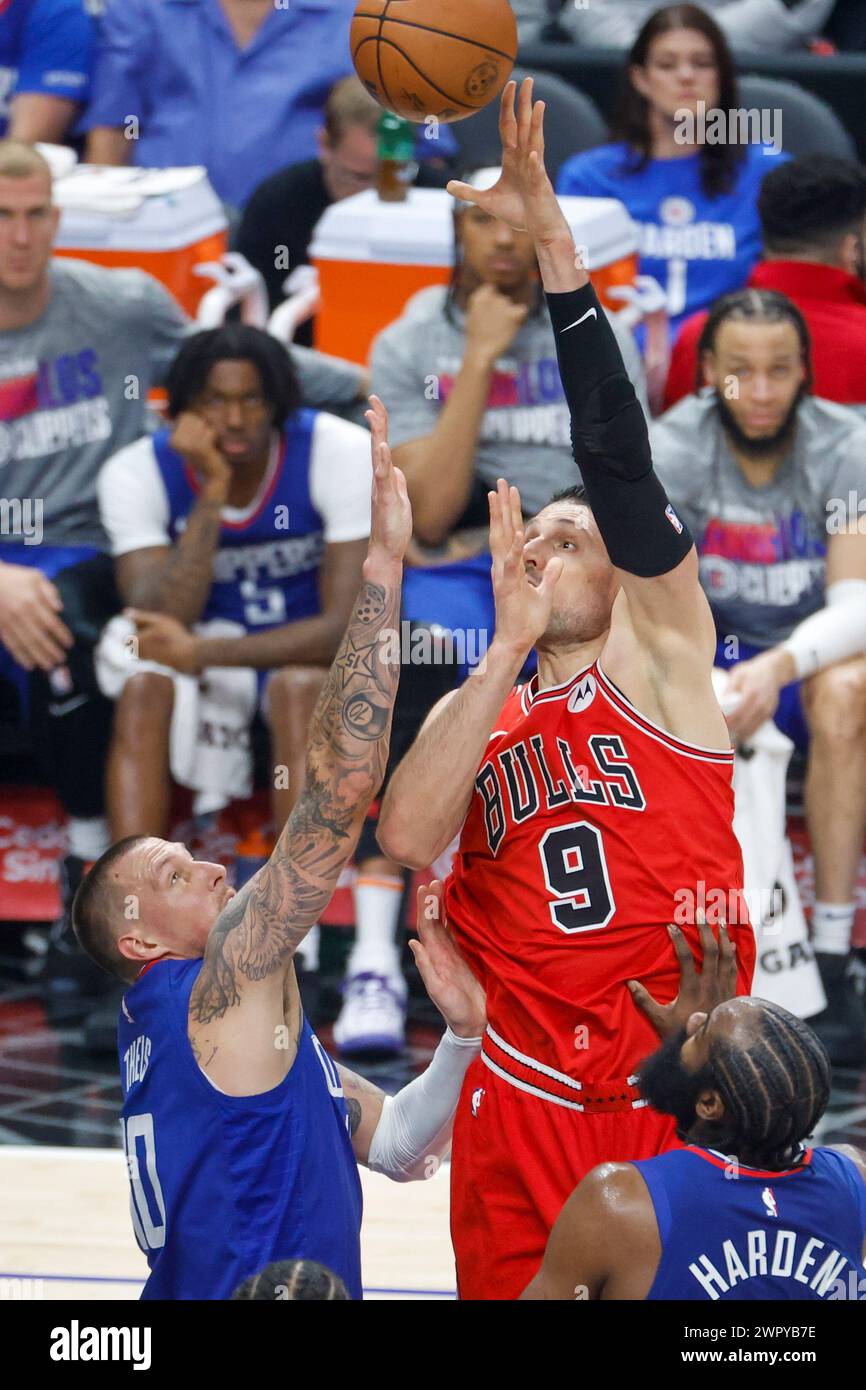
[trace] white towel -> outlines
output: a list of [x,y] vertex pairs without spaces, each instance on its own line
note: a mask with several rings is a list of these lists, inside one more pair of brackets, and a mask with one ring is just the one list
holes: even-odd
[[[744,865],[744,891],[756,937],[757,954],[752,994],[776,1003],[804,1019],[824,1009],[826,1000],[808,934],[794,871],[792,851],[786,832],[785,787],[787,769],[794,745],[769,719],[749,739],[748,748],[736,752],[733,780],[735,800],[734,829],[742,849]],[[724,710],[728,673],[717,668],[713,672],[714,688]]]
[[[193,807],[195,815],[206,815],[220,810],[232,800],[247,798],[252,792],[252,761],[249,730],[257,704],[256,671],[246,668],[210,668],[198,676],[185,675],[157,663],[134,658],[131,640],[136,635],[133,622],[119,614],[105,626],[95,653],[95,669],[100,688],[107,697],[116,700],[130,676],[144,672],[166,675],[174,682],[174,704],[170,732],[169,764],[175,781],[195,792]],[[243,626],[222,619],[194,625],[195,633],[215,637],[233,637],[246,635]]]

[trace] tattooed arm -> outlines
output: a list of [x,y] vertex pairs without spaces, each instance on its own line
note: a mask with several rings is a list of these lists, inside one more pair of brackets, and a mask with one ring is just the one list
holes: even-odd
[[225,908],[209,936],[203,964],[189,1001],[189,1037],[212,1081],[230,1094],[250,1094],[274,1087],[285,1075],[294,1060],[295,1037],[289,1037],[283,1005],[284,984],[294,953],[329,901],[340,874],[355,847],[368,808],[381,783],[387,759],[392,711],[400,665],[389,658],[391,643],[381,638],[398,627],[402,558],[411,534],[411,514],[403,475],[392,466],[386,440],[387,416],[381,403],[371,397],[374,462],[372,529],[362,583],[346,632],[321,693],[310,727],[304,786],[268,863]]

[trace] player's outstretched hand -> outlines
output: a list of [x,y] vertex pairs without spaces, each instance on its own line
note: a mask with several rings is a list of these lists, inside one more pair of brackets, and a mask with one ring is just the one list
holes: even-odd
[[512,79],[503,89],[500,105],[499,130],[502,148],[502,174],[492,189],[480,191],[460,181],[450,181],[446,187],[452,196],[474,204],[517,229],[528,231],[538,247],[571,237],[570,228],[559,205],[544,164],[544,102],[533,103],[533,79],[528,77],[521,84],[515,111],[516,82]]
[[492,578],[496,615],[496,639],[525,656],[548,627],[552,607],[554,588],[562,572],[563,562],[560,557],[550,557],[542,571],[528,573],[523,554],[525,542],[520,496],[516,488],[499,478],[496,491],[488,494],[490,517],[490,547],[492,558]]
[[386,407],[376,395],[370,395],[370,409],[364,414],[371,428],[373,474],[371,531],[368,553],[370,557],[402,561],[412,535],[412,515],[405,478],[402,472],[393,464],[387,438],[388,418]]
[[434,880],[429,885],[418,888],[416,922],[419,940],[410,940],[409,945],[429,996],[455,1035],[470,1038],[481,1037],[486,1027],[486,995],[465,962],[447,928],[444,910],[442,881]]
[[627,983],[636,1004],[645,1014],[660,1037],[664,1038],[683,1029],[694,1012],[708,1014],[719,1004],[735,996],[737,971],[735,949],[724,923],[719,926],[717,940],[703,915],[699,913],[697,925],[701,945],[702,967],[699,974],[691,951],[683,933],[677,926],[669,925],[668,929],[680,967],[680,987],[676,997],[670,1004],[660,1005],[638,981],[631,980]]

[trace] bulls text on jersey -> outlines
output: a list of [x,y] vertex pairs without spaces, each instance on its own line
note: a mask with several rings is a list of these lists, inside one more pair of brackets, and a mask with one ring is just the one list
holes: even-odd
[[489,756],[480,768],[474,782],[483,806],[485,830],[490,853],[495,857],[508,828],[528,820],[539,813],[545,813],[570,804],[592,804],[639,812],[646,810],[647,802],[622,737],[615,734],[593,734],[587,739],[594,766],[575,766],[569,741],[561,736],[552,741],[537,733]]

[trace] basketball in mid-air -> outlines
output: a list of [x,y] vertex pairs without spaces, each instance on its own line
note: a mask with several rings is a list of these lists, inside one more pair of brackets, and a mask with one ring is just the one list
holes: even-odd
[[359,0],[351,25],[350,43],[353,62],[360,79],[382,107],[419,124],[432,115],[442,122],[459,121],[485,106],[499,93],[511,74],[517,50],[516,22],[508,0]]

